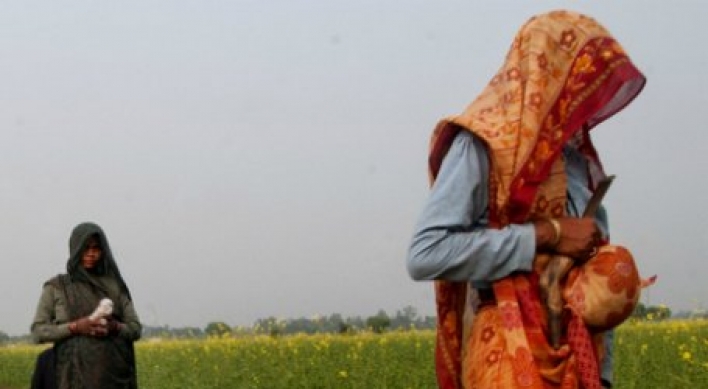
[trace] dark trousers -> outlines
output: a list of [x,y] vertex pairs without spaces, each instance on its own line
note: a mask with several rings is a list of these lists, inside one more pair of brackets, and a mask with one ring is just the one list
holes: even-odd
[[51,347],[41,352],[37,358],[36,364],[31,383],[31,389],[56,389],[57,385],[56,380],[54,349]]

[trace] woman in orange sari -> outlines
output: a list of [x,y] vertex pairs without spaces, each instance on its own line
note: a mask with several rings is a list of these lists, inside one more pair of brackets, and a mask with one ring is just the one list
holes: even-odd
[[[523,388],[597,389],[611,386],[611,339],[603,332],[625,319],[638,297],[638,278],[627,250],[604,245],[609,241],[604,208],[589,217],[580,217],[596,186],[605,175],[589,136],[589,131],[633,101],[645,84],[645,77],[636,69],[617,41],[593,18],[567,11],[557,11],[532,17],[518,32],[504,63],[481,94],[460,115],[442,120],[433,133],[429,163],[432,189],[415,231],[407,262],[409,272],[415,280],[435,280],[438,321],[436,368],[440,388],[512,389]],[[548,325],[539,288],[539,276],[554,255],[570,257],[580,270],[610,258],[612,265],[593,265],[595,273],[604,273],[603,286],[588,293],[570,284],[588,281],[583,272],[574,269],[565,284],[566,307],[560,348],[550,346],[548,339]],[[629,296],[618,312],[606,312],[606,325],[587,325],[583,309],[598,292]],[[630,269],[619,273],[612,269]]]

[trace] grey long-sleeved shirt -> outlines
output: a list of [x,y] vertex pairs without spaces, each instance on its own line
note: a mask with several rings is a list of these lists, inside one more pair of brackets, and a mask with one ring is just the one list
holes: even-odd
[[[442,165],[417,224],[407,258],[407,265],[411,277],[416,280],[471,281],[475,287],[483,287],[516,271],[531,271],[536,250],[535,231],[532,224],[513,224],[501,229],[488,229],[488,183],[489,165],[487,153],[481,142],[468,132],[460,132],[456,137]],[[579,216],[591,195],[587,187],[588,178],[585,158],[573,149],[567,147],[564,154],[568,179],[568,215]],[[596,216],[598,227],[607,235],[607,223],[605,211],[602,207]]]
[[[462,130],[454,140],[443,162],[417,224],[407,258],[408,271],[414,280],[470,281],[475,288],[489,287],[493,281],[500,279],[516,271],[531,271],[536,249],[535,232],[533,224],[513,224],[501,229],[488,229],[488,190],[489,164],[487,152],[481,142],[470,133]],[[587,185],[587,160],[573,148],[567,147],[563,152],[568,180],[568,215],[580,216],[591,195]],[[608,355],[602,366],[602,378],[612,382],[612,332],[608,332],[606,343]],[[608,237],[608,224],[605,210],[601,207],[595,217],[598,225],[604,235]]]
[[[48,283],[43,286],[42,292],[31,328],[32,335],[34,340],[39,343],[48,342],[54,342],[72,336],[68,327],[70,319],[67,304],[66,297],[63,291],[58,289],[52,283]],[[142,327],[132,301],[126,295],[117,293],[120,297],[120,301],[113,301],[116,305],[122,307],[123,316],[122,318],[124,325],[118,335],[126,339],[135,340],[139,339],[141,335]],[[101,280],[105,283],[117,288],[114,282],[107,280]]]

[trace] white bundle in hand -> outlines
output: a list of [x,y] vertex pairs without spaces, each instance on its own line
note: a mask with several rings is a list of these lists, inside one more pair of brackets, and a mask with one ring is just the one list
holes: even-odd
[[111,315],[113,310],[113,304],[112,300],[108,298],[105,298],[100,301],[94,312],[88,317],[92,320],[100,319],[101,324],[106,324],[106,320],[105,318]]

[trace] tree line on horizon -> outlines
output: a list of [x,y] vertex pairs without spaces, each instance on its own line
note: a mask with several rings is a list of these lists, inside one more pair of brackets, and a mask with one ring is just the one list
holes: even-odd
[[[266,335],[277,336],[303,333],[308,334],[323,333],[344,334],[368,331],[379,333],[390,331],[434,329],[436,325],[436,316],[421,316],[413,306],[407,306],[390,315],[385,310],[381,309],[375,314],[367,317],[357,316],[345,317],[339,313],[323,316],[280,319],[273,316],[256,320],[252,326],[232,326],[227,323],[219,321],[209,322],[204,328],[196,327],[172,327],[168,325],[158,326],[143,326],[142,339],[161,338],[183,339],[194,338],[204,338],[212,336],[231,336]],[[658,321],[673,318],[708,318],[708,310],[683,311],[673,314],[670,308],[662,305],[649,306],[639,303],[631,317],[635,320]],[[32,343],[30,334],[18,336],[10,336],[0,330],[0,345],[11,343]]]
[[208,323],[204,329],[195,327],[171,328],[167,326],[159,327],[143,327],[143,338],[196,338],[214,336],[229,336],[268,335],[275,336],[295,334],[311,334],[322,333],[345,334],[366,331],[381,333],[391,330],[415,330],[435,328],[436,320],[435,316],[419,316],[415,307],[407,306],[391,315],[381,308],[375,315],[366,317],[358,316],[345,317],[339,313],[323,316],[282,319],[272,316],[256,320],[252,326],[231,326],[224,322],[216,321]]
[[[274,336],[301,333],[309,334],[322,333],[337,333],[342,334],[369,331],[380,333],[391,330],[435,329],[436,316],[420,316],[415,307],[407,306],[390,315],[385,310],[381,309],[375,314],[367,317],[359,316],[344,317],[341,313],[336,313],[326,316],[292,318],[284,319],[273,316],[256,320],[252,326],[233,326],[221,321],[211,321],[203,328],[191,326],[175,327],[168,325],[157,326],[143,325],[142,339],[159,338],[172,338],[176,339],[203,338],[211,336],[240,336],[265,334]],[[11,336],[0,330],[0,345],[7,343],[31,343],[32,339],[30,334]]]

